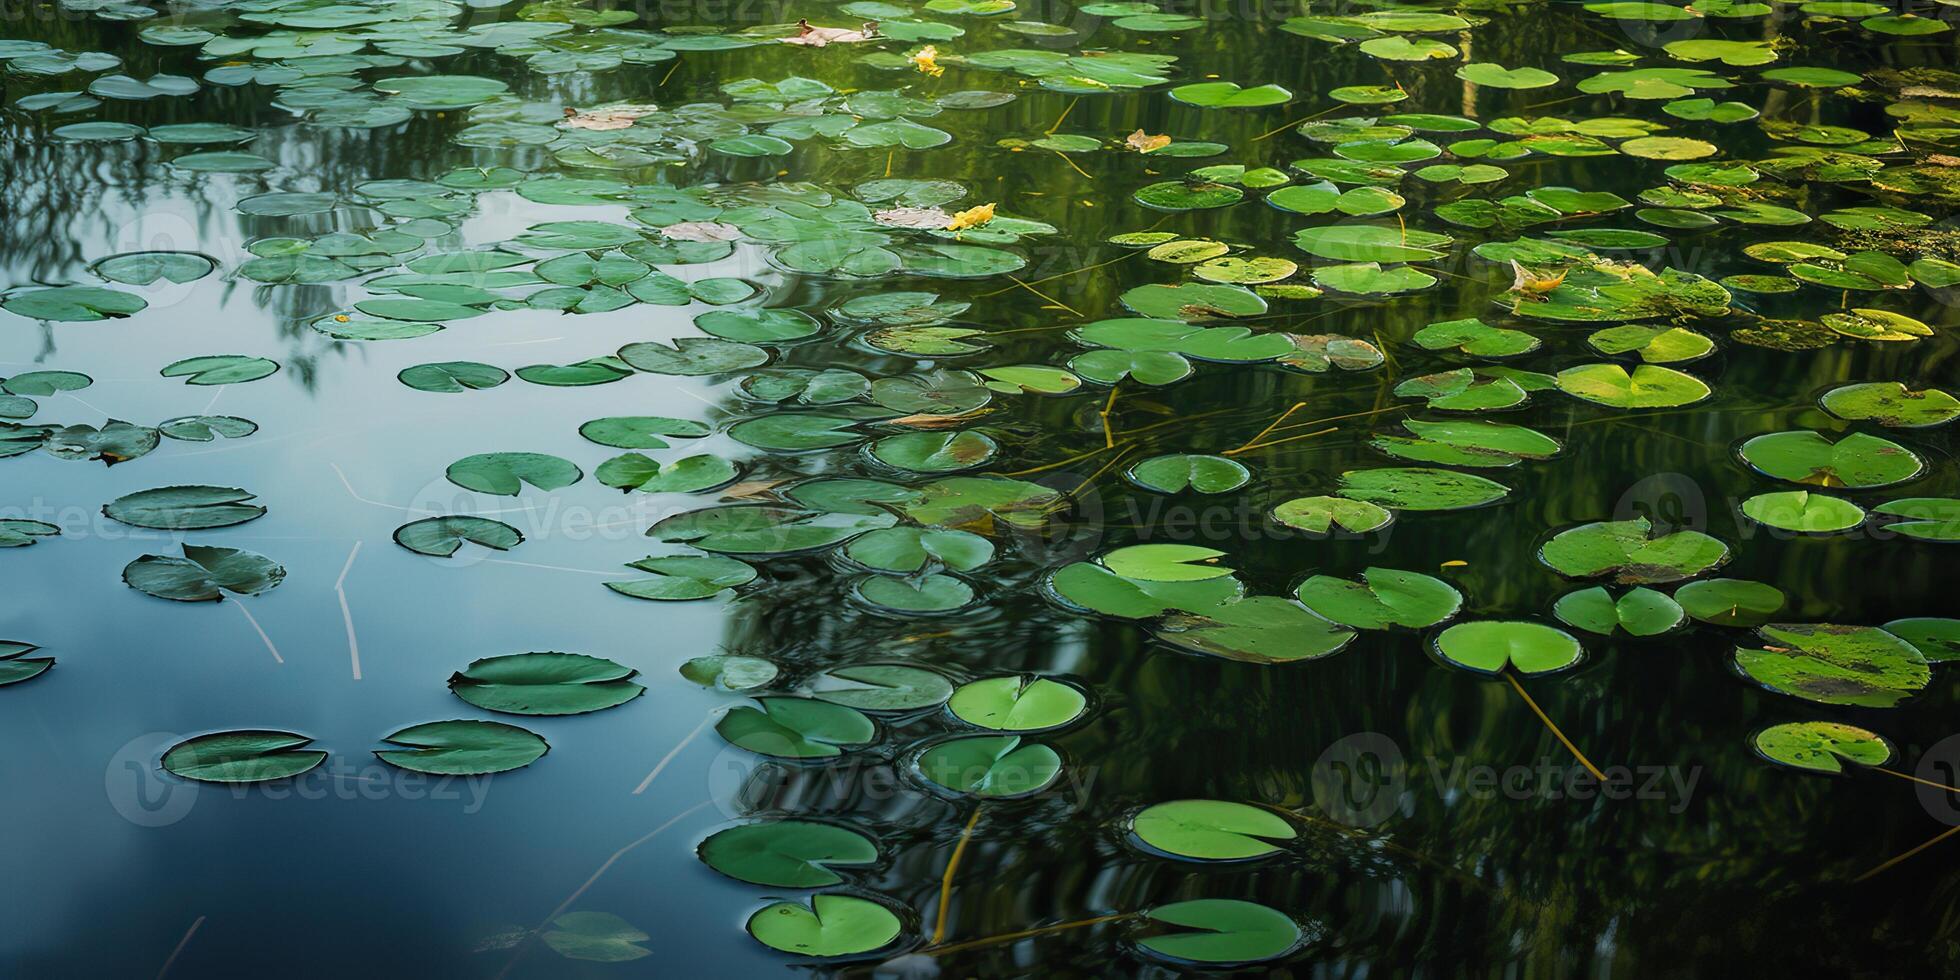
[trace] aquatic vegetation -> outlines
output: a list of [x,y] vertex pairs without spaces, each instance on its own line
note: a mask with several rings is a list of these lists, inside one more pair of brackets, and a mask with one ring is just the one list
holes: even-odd
[[[41,637],[86,616],[172,642],[161,624],[235,608],[281,666],[280,642],[388,651],[385,707],[448,676],[449,707],[508,718],[361,719],[356,754],[413,774],[497,778],[502,798],[626,818],[544,781],[658,747],[640,794],[695,805],[663,772],[695,771],[728,819],[692,849],[744,903],[750,955],[906,975],[1098,972],[1226,970],[1334,951],[1370,972],[1419,972],[1432,956],[1354,929],[1353,904],[1442,921],[1510,940],[1471,972],[1664,944],[1637,921],[1678,860],[1723,907],[1801,908],[1895,830],[1863,811],[1848,833],[1813,776],[1875,772],[1943,736],[1941,668],[1960,648],[1933,586],[1960,526],[1950,427],[1960,240],[1960,83],[1944,14],[1864,3],[1304,4],[1264,23],[1146,2],[860,1],[758,23],[735,11],[644,10],[580,0],[265,0],[167,5],[63,0],[71,21],[0,41],[17,188],[56,188],[20,209],[0,311],[12,346],[0,382],[0,466],[42,513],[0,511],[0,547]],[[1546,751],[1603,786],[1611,764],[1696,762],[1719,770],[1690,834],[1643,818],[1625,839],[1578,792],[1528,802],[1571,840],[1520,851],[1519,816],[1453,786],[1418,790],[1402,755],[1522,764]],[[485,950],[618,964],[670,950],[693,923],[667,907],[585,908],[596,874],[563,903]],[[143,763],[175,780],[248,785],[309,778],[330,756],[295,731],[243,728],[182,737]],[[1381,729],[1399,739],[1391,773],[1324,747]],[[46,675],[56,659],[0,640],[0,688]],[[355,560],[384,566],[389,614],[353,611]],[[1502,882],[1587,893],[1552,917]],[[485,636],[593,651],[485,655]],[[130,224],[109,235],[59,230],[76,211]],[[1733,799],[1806,818],[1766,832]],[[259,623],[325,597],[326,623]],[[1332,902],[1311,881],[1395,891]],[[179,200],[195,206],[181,229],[145,226]],[[70,669],[7,697],[57,697]],[[231,705],[291,703],[225,687]]]

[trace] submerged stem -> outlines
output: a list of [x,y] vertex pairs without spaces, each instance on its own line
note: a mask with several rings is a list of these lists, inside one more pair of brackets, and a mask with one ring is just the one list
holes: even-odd
[[983,938],[944,946],[930,946],[920,952],[924,955],[939,956],[1016,941],[1021,939],[1135,917],[1138,913],[1115,913]]
[[1877,875],[1960,832],[1960,825],[1956,825],[1917,846],[1878,865],[1853,880],[1855,884],[1865,881]]
[[1507,672],[1504,676],[1551,733],[1566,747],[1582,766],[1597,780],[1604,784],[1606,777],[1557,726],[1524,689],[1514,674]]
[[937,945],[942,941],[945,933],[954,879],[960,860],[984,809],[984,805],[977,805],[962,831],[942,878],[940,894],[931,944]]

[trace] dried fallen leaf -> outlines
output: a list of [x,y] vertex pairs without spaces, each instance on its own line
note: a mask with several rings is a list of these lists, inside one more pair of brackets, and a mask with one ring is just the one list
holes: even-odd
[[716,242],[737,241],[742,237],[739,227],[728,223],[707,221],[690,221],[677,223],[660,229],[660,234],[667,240],[697,242]]
[[564,117],[558,124],[559,128],[607,131],[629,128],[638,118],[658,112],[656,105],[623,103],[585,109],[565,108]]
[[776,479],[772,480],[746,481],[734,484],[723,490],[720,495],[721,500],[742,500],[763,498],[767,492],[786,481]]
[[992,409],[983,408],[956,415],[936,415],[927,413],[917,414],[886,420],[886,424],[899,425],[917,429],[936,429],[956,427],[977,418],[992,413]]
[[849,43],[865,41],[877,36],[877,21],[867,21],[858,30],[813,26],[806,20],[799,20],[797,24],[798,34],[780,39],[784,43],[821,47],[834,43]]
[[1147,154],[1169,145],[1172,141],[1168,135],[1147,135],[1143,129],[1139,128],[1126,138],[1125,145],[1141,154]]
[[890,227],[917,229],[946,229],[954,218],[938,207],[899,207],[875,212],[873,216],[878,223]]

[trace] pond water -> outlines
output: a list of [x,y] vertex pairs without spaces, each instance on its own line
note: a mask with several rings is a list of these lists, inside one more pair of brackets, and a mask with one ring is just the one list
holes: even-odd
[[1223,5],[973,0],[828,5],[417,0],[67,0],[9,8],[0,134],[0,678],[13,908],[0,956],[11,976],[695,976],[1648,975],[1719,969],[1952,972],[1960,894],[1949,842],[1913,851],[1960,821],[1950,572],[1960,515],[1952,436],[1960,291],[1960,83],[1945,4]]

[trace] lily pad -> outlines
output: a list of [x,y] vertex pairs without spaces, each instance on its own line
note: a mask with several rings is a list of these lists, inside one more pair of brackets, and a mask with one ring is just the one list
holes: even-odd
[[484,775],[509,771],[525,767],[547,753],[550,748],[543,738],[522,728],[497,722],[470,720],[453,720],[415,725],[387,736],[384,741],[399,748],[376,750],[375,756],[392,765],[417,772],[441,775]]
[[1765,475],[1790,482],[1825,487],[1864,489],[1893,485],[1919,476],[1926,464],[1913,452],[1886,439],[1854,432],[1834,442],[1822,433],[1810,430],[1794,430],[1753,437],[1742,444],[1738,451],[1743,461]]
[[1070,685],[1045,678],[1008,675],[970,682],[959,687],[949,699],[948,706],[954,716],[969,724],[994,731],[1025,732],[1056,728],[1073,722],[1086,711],[1087,701],[1082,692]]
[[124,568],[122,578],[127,585],[154,597],[179,601],[213,601],[221,599],[225,592],[241,595],[257,595],[276,587],[284,580],[286,569],[262,555],[237,549],[184,544],[182,557],[143,554]]
[[1024,741],[1019,735],[958,737],[937,743],[920,755],[917,765],[920,774],[935,785],[955,793],[989,799],[1009,799],[1038,793],[1050,787],[1060,775],[1062,763],[1059,755],[1047,745]]
[[815,759],[839,757],[845,749],[867,746],[876,736],[876,725],[865,715],[851,707],[809,698],[767,697],[757,699],[756,706],[743,705],[731,709],[716,726],[717,732],[732,745],[763,755],[795,759]]
[[1836,722],[1810,721],[1778,724],[1765,729],[1754,736],[1753,743],[1757,751],[1770,761],[1800,769],[1836,774],[1842,773],[1846,762],[1859,766],[1881,766],[1893,758],[1893,748],[1884,738],[1866,729]]
[[631,679],[637,672],[605,658],[553,652],[532,652],[478,659],[449,679],[450,691],[464,700],[485,710],[522,715],[571,715],[592,712],[621,705],[643,694],[645,689]]
[[1156,851],[1176,857],[1201,861],[1226,861],[1255,859],[1279,853],[1280,847],[1273,841],[1290,841],[1298,836],[1292,825],[1273,811],[1242,803],[1202,799],[1185,799],[1152,805],[1134,815],[1129,828],[1138,840]]
[[1879,628],[1822,624],[1769,624],[1758,629],[1763,648],[1736,648],[1735,663],[1744,676],[1774,691],[1821,703],[1890,708],[1925,687],[1931,676],[1924,657],[1910,644]]
[[899,918],[883,905],[866,899],[840,894],[820,894],[812,897],[809,905],[792,902],[776,902],[759,910],[748,920],[747,931],[765,945],[783,952],[806,956],[831,957],[864,953],[887,946],[898,937],[902,927]]
[[819,888],[841,883],[844,879],[831,866],[865,866],[877,860],[878,848],[871,839],[853,829],[838,825],[801,820],[779,820],[729,827],[710,836],[700,846],[698,853],[701,860],[716,871],[735,879],[759,885],[787,888]]
[[1578,639],[1556,628],[1528,621],[1471,621],[1451,626],[1434,639],[1434,649],[1444,661],[1481,673],[1500,674],[1507,665],[1525,675],[1558,671],[1576,664],[1584,654]]
[[1317,615],[1332,622],[1357,629],[1426,628],[1448,620],[1461,608],[1462,596],[1452,586],[1429,575],[1395,569],[1370,567],[1363,571],[1360,582],[1324,575],[1313,576],[1301,583],[1296,592],[1300,602]]

